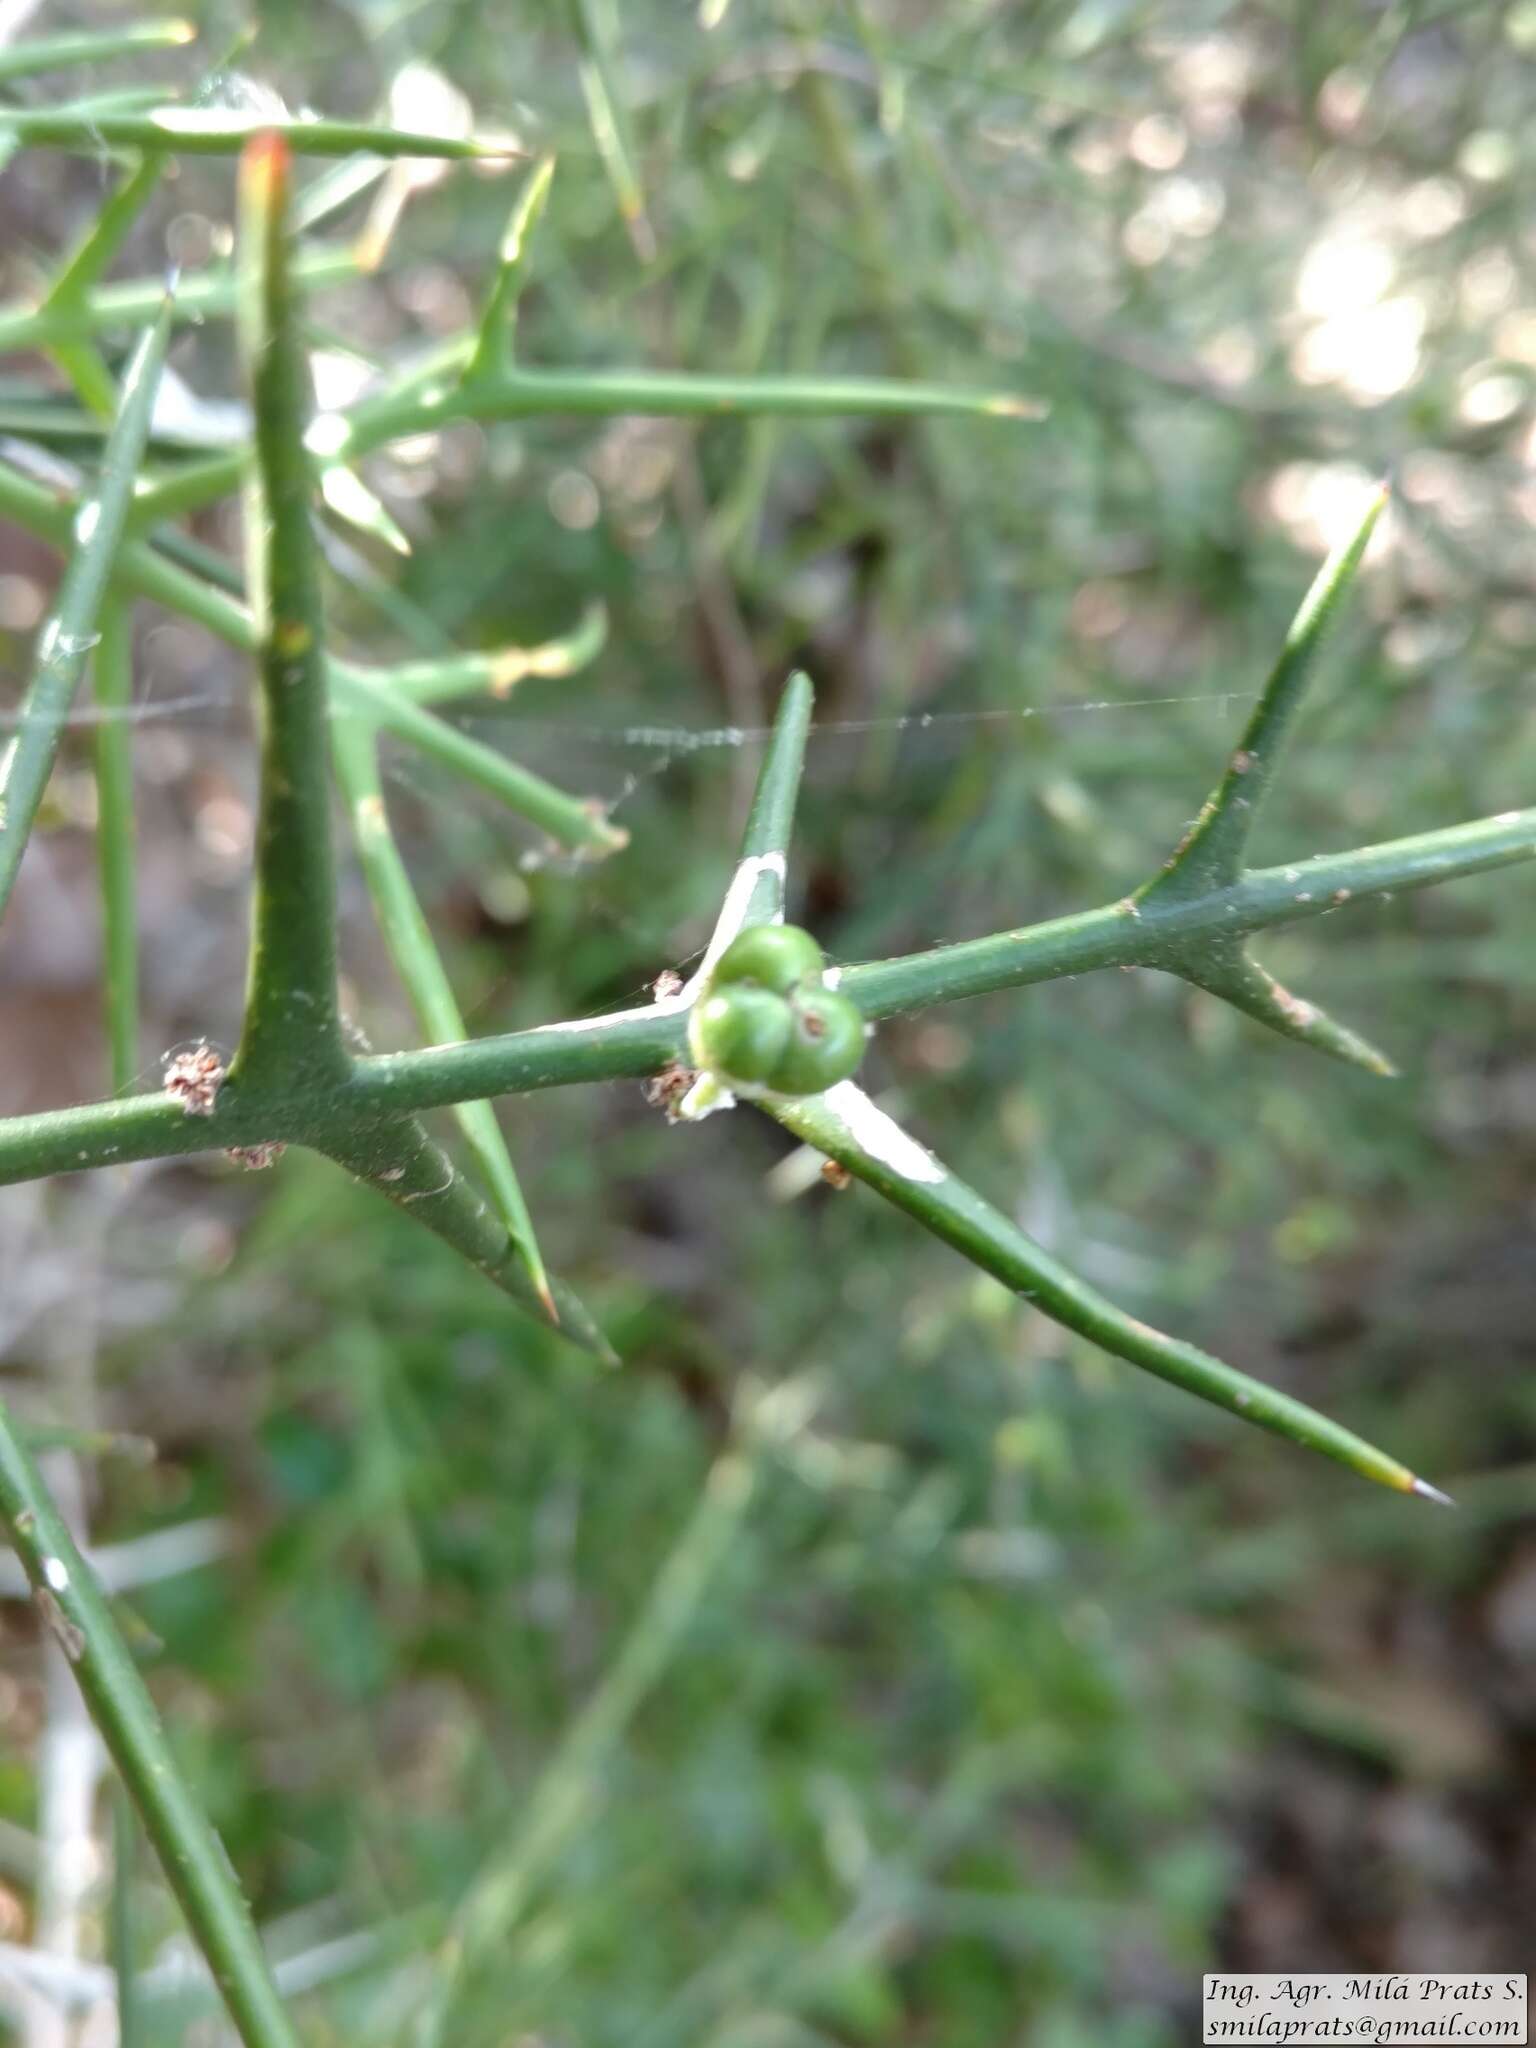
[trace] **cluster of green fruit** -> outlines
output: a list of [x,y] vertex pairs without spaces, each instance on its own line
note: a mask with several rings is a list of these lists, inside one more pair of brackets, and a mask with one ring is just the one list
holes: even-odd
[[793,1095],[817,1094],[852,1075],[861,1061],[867,1028],[860,1010],[849,998],[826,985],[824,955],[814,939],[800,927],[764,924],[747,927],[724,951],[690,1017],[688,1044],[697,1067],[730,1086]]

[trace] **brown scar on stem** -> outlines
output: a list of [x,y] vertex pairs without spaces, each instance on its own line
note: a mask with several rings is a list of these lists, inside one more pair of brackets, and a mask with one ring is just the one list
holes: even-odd
[[79,1663],[83,1657],[86,1647],[85,1633],[67,1617],[53,1592],[45,1586],[36,1589],[35,1601],[46,1625],[71,1665]]

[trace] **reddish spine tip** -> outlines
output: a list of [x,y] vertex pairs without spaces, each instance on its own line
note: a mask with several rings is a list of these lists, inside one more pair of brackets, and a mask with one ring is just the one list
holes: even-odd
[[269,205],[276,203],[285,187],[292,159],[292,152],[285,136],[277,130],[264,130],[250,138],[242,154],[242,180],[253,197]]

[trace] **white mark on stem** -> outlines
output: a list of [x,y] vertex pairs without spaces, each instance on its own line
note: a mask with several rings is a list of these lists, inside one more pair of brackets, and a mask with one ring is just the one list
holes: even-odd
[[68,1589],[70,1582],[68,1569],[61,1559],[51,1556],[44,1560],[43,1569],[48,1585],[57,1593]]
[[948,1173],[938,1160],[906,1132],[849,1079],[824,1092],[822,1103],[841,1122],[850,1138],[874,1160],[908,1181],[932,1184],[941,1183]]
[[736,1093],[713,1075],[703,1073],[698,1075],[691,1086],[677,1104],[672,1121],[696,1122],[718,1112],[733,1109],[737,1101]]
[[46,1586],[38,1589],[36,1603],[49,1630],[71,1664],[81,1662],[86,1650],[86,1638],[84,1632],[67,1617],[53,1592]]
[[[47,664],[60,657],[66,657],[79,650],[82,643],[77,643],[64,631],[58,616],[49,619],[43,629],[36,648],[36,659],[39,664]],[[89,641],[82,644],[88,647]]]
[[717,961],[743,928],[759,879],[766,874],[774,876],[779,884],[780,903],[769,922],[783,923],[782,892],[786,871],[785,855],[781,850],[743,860],[738,866],[727,889],[711,938],[698,968],[683,993],[680,1001],[691,1002],[705,984]]
[[[686,1013],[698,997],[721,955],[742,929],[759,878],[765,873],[776,875],[782,890],[786,869],[782,851],[743,860],[736,869],[726,893],[710,941],[692,978],[672,992],[662,994],[658,986],[653,1003],[644,1009],[632,1008],[597,1019],[583,1018],[564,1020],[538,1027],[541,1032],[588,1034],[601,1027],[620,1027],[639,1020]],[[782,906],[768,922],[783,923]],[[835,986],[832,976],[839,970],[828,970],[827,986]]]
[[686,989],[672,996],[658,999],[644,1008],[633,1007],[596,1017],[580,1017],[555,1021],[535,1027],[538,1034],[565,1034],[592,1035],[632,1024],[686,1011],[693,998]]

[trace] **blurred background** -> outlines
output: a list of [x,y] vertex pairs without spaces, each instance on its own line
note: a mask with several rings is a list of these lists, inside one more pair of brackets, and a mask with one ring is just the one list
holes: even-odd
[[[454,2048],[825,2048],[825,2044],[1157,2048],[1194,2038],[1201,1971],[1524,1969],[1536,1920],[1536,1005],[1530,880],[1520,869],[1331,916],[1266,941],[1266,964],[1382,1044],[1404,1068],[1395,1086],[1307,1055],[1171,980],[1121,972],[972,1002],[881,1028],[869,1082],[950,1163],[1121,1301],[1376,1436],[1458,1497],[1454,1517],[1375,1493],[1071,1341],[864,1194],[829,1191],[762,1119],[671,1130],[630,1083],[521,1099],[503,1113],[545,1247],[624,1354],[609,1374],[532,1327],[447,1252],[322,1163],[291,1155],[263,1177],[201,1159],[0,1195],[0,1338],[7,1391],[39,1424],[145,1439],[51,1464],[125,1592],[146,1667],[318,2043],[401,2044],[449,1915],[489,1870],[514,1903],[463,1973]],[[1216,773],[1319,558],[1384,472],[1398,491],[1260,837],[1262,861],[1429,829],[1531,800],[1536,392],[1536,5],[785,0],[492,5],[466,0],[269,0],[256,21],[211,3],[193,49],[139,66],[223,102],[506,129],[560,160],[518,333],[529,363],[881,372],[1008,388],[1048,404],[1044,422],[535,422],[422,436],[363,467],[410,549],[333,524],[328,597],[337,643],[376,660],[547,637],[600,597],[611,632],[589,670],[459,714],[475,733],[611,809],[632,844],[601,866],[551,863],[513,821],[415,760],[391,759],[390,809],[476,1033],[624,1006],[704,943],[781,678],[801,661],[820,691],[793,875],[802,917],[842,959],[907,950],[1119,898],[1168,850]],[[251,828],[250,676],[222,645],[141,606],[137,681],[146,1054],[237,1031]],[[111,1799],[89,1732],[9,1579],[0,1638],[0,1983],[18,2044],[110,2043]],[[473,318],[517,178],[424,165],[363,191],[317,235],[392,234],[379,273],[314,297],[316,379],[328,404]],[[23,871],[0,963],[0,1108],[49,1107],[104,1092],[87,734],[76,734]],[[108,166],[35,151],[0,178],[3,296],[22,302],[101,205]],[[162,2041],[219,2041],[167,1894],[132,1837],[118,1861]],[[231,166],[187,158],[116,266],[125,279],[228,249]],[[342,876],[348,1006],[379,1049],[414,1037],[352,871]],[[0,658],[14,704],[57,569],[47,549],[0,534]],[[210,320],[171,355],[194,435],[240,419],[229,325]],[[105,4],[36,8],[27,32],[126,20]],[[236,546],[229,507],[196,523],[204,546]],[[36,393],[37,359],[11,359],[7,390]]]

